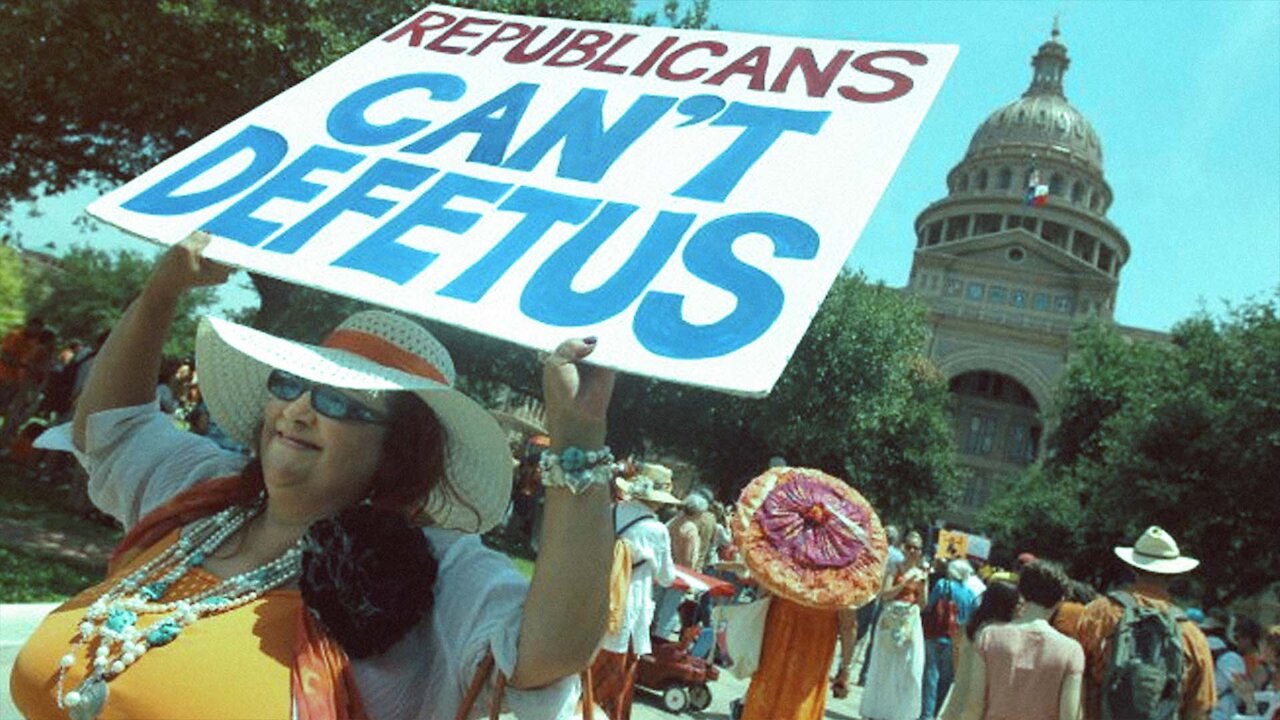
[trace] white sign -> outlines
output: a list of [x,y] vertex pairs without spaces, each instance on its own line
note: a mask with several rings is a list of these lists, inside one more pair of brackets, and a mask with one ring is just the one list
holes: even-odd
[[201,227],[216,236],[209,257],[297,283],[314,286],[546,350],[568,336],[599,336],[595,362],[625,371],[750,395],[768,394],[847,257],[958,52],[955,47],[818,40],[550,20],[433,6],[90,205],[89,213],[128,231],[168,245]]

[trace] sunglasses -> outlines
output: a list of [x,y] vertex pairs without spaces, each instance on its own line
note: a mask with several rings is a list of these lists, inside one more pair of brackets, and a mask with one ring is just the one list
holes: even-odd
[[310,381],[282,370],[276,369],[271,372],[267,380],[267,388],[271,395],[278,399],[288,402],[295,400],[305,393],[310,392],[310,402],[313,409],[322,416],[341,421],[350,421],[374,424],[384,424],[388,421],[386,415],[372,409],[332,387]]

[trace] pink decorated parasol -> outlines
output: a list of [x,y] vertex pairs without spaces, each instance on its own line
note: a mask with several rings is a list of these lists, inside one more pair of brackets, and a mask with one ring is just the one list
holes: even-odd
[[863,496],[841,480],[814,469],[779,467],[770,469],[750,482],[741,494],[732,522],[733,537],[756,581],[772,593],[809,607],[832,609],[863,605],[880,591],[888,542],[877,514]]

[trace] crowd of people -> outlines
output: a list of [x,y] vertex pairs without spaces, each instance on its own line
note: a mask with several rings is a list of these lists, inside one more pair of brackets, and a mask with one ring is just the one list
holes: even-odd
[[[379,311],[358,313],[336,328],[320,346],[306,346],[223,321],[203,320],[196,340],[201,379],[190,360],[162,357],[177,298],[192,287],[224,281],[227,270],[200,258],[208,238],[197,233],[162,256],[145,290],[112,330],[89,345],[64,344],[37,318],[5,335],[0,356],[0,402],[11,459],[31,450],[22,429],[72,419],[49,434],[83,464],[92,501],[127,529],[105,580],[52,611],[18,655],[11,682],[15,702],[27,717],[97,718],[108,705],[116,717],[171,718],[179,685],[186,717],[464,718],[505,707],[520,717],[564,717],[592,698],[612,720],[629,719],[640,658],[664,642],[727,665],[735,660],[716,639],[709,596],[692,597],[676,582],[680,568],[752,584],[729,528],[737,509],[696,484],[678,498],[672,471],[661,464],[615,459],[604,442],[613,375],[586,362],[597,340],[571,338],[547,356],[542,370],[549,433],[530,442],[516,461],[514,489],[499,481],[514,465],[506,435],[483,406],[456,389],[449,353],[417,322]],[[974,567],[975,558],[929,556],[925,533],[890,527],[879,591],[862,607],[814,608],[776,596],[763,634],[760,665],[740,712],[749,720],[819,720],[828,693],[842,698],[861,685],[860,715],[867,720],[1279,719],[1280,626],[1264,627],[1251,618],[1178,606],[1169,592],[1172,581],[1198,566],[1166,531],[1154,526],[1114,552],[1130,579],[1102,595],[1051,561],[1022,554],[1015,573]],[[532,583],[477,537],[505,521],[537,538],[538,558]],[[195,669],[200,683],[172,683]]]
[[[1114,548],[1129,578],[1106,594],[1067,576],[1059,564],[1024,553],[1019,558],[1017,571],[984,570],[984,580],[966,557],[922,561],[922,537],[912,530],[898,544],[896,529],[889,528],[893,544],[880,597],[860,610],[860,638],[857,652],[843,653],[830,686],[834,695],[843,697],[851,680],[863,686],[860,712],[865,720],[1060,720],[1107,718],[1203,718],[1214,720],[1280,717],[1275,671],[1280,667],[1280,624],[1265,629],[1254,619],[1217,608],[1208,613],[1176,605],[1168,590],[1175,578],[1194,569],[1199,561],[1180,553],[1173,536],[1153,525],[1132,545]],[[854,681],[851,674],[856,656],[864,659],[862,675]]]

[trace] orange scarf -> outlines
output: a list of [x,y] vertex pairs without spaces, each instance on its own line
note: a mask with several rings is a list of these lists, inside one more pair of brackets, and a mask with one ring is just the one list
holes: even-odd
[[[348,656],[336,642],[326,634],[304,606],[300,603],[292,671],[292,696],[299,720],[347,720],[366,717]],[[258,495],[259,489],[243,481],[239,474],[201,482],[179,494],[141,519],[124,537],[114,551],[107,572],[113,573],[138,554],[175,529],[235,504],[248,502]]]

